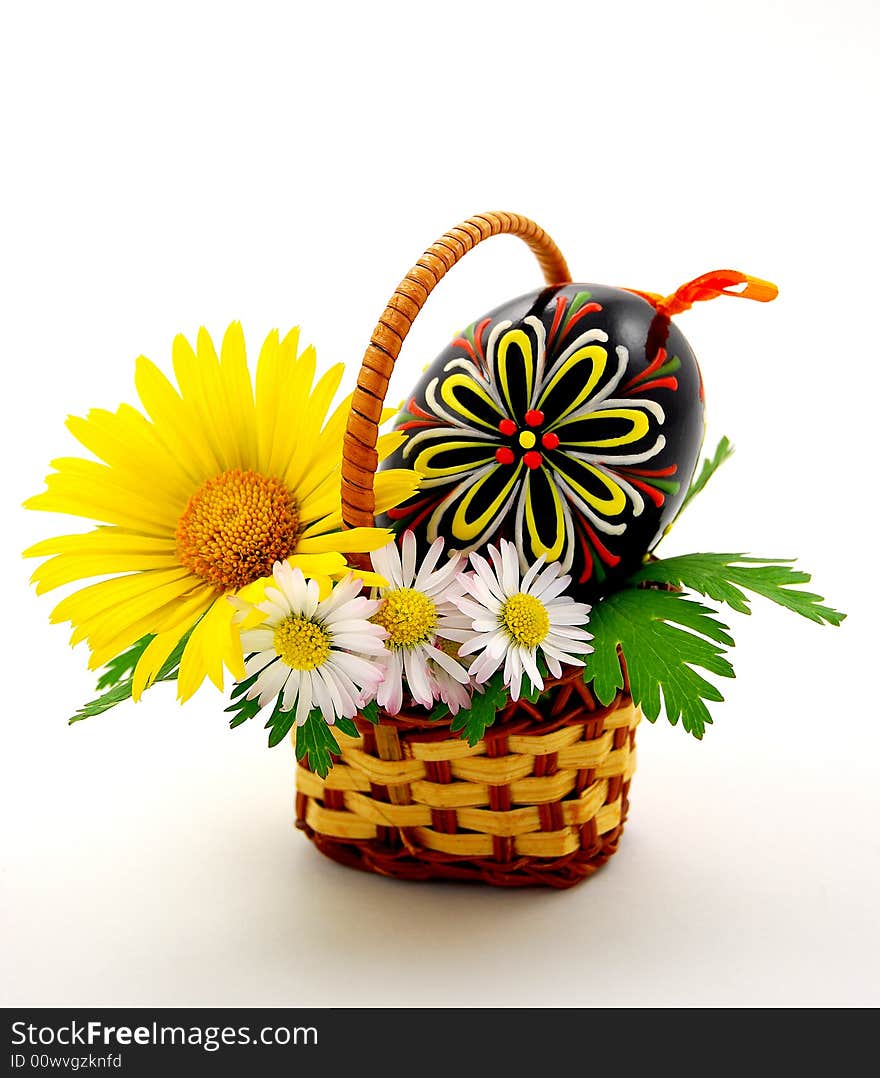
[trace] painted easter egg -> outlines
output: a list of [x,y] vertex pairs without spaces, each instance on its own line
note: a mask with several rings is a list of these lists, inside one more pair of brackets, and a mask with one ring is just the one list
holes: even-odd
[[572,591],[581,598],[601,593],[635,569],[661,536],[683,502],[700,451],[704,427],[701,377],[694,354],[678,328],[644,299],[625,290],[590,284],[569,284],[531,292],[501,306],[468,326],[432,363],[406,403],[398,425],[409,437],[385,465],[414,468],[424,477],[419,492],[385,518],[396,530],[411,528],[424,546],[443,535],[450,549],[469,553],[503,537],[516,543],[524,570],[542,554],[572,574]]

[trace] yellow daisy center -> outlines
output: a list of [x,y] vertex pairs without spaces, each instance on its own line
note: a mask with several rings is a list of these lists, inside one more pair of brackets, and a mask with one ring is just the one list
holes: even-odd
[[190,499],[178,522],[176,531],[177,553],[183,565],[202,579],[223,589],[238,589],[255,580],[270,575],[275,562],[283,560],[295,549],[299,524],[297,502],[281,480],[264,476],[252,470],[232,469],[207,480]]
[[520,592],[507,599],[501,608],[500,615],[502,624],[512,639],[516,643],[529,648],[534,648],[543,641],[548,634],[550,626],[548,613],[544,605],[536,597]]
[[385,643],[389,647],[406,649],[425,642],[437,626],[437,613],[435,603],[427,596],[414,588],[401,588],[389,592],[384,598],[383,604],[371,620],[386,629],[389,635]]
[[296,670],[312,670],[320,666],[327,660],[331,650],[331,637],[323,626],[300,615],[291,615],[280,622],[275,629],[273,642],[276,652],[285,664]]

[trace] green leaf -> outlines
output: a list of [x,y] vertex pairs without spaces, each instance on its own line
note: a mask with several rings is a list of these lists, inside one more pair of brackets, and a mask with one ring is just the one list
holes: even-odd
[[131,677],[140,657],[154,638],[154,634],[147,634],[128,649],[107,663],[97,683],[96,687],[98,691],[110,688]]
[[504,686],[501,672],[499,671],[484,684],[482,693],[474,693],[470,709],[462,709],[453,717],[451,728],[452,732],[460,732],[460,736],[471,745],[476,744],[484,735],[486,729],[494,723],[496,712],[507,705],[509,698],[509,690]]
[[360,716],[366,719],[375,725],[378,721],[379,715],[378,716],[379,709],[376,701],[372,700],[359,709]]
[[268,741],[268,746],[271,748],[276,746],[286,738],[292,729],[295,720],[296,712],[295,708],[285,711],[280,711],[280,703],[281,697],[279,696],[276,702],[276,708],[266,725],[270,730]]
[[626,659],[632,697],[650,721],[655,722],[662,709],[673,726],[681,719],[685,730],[700,739],[712,720],[704,701],[723,701],[720,691],[699,673],[700,669],[724,677],[734,677],[733,668],[725,657],[724,646],[734,645],[726,626],[715,619],[713,611],[681,594],[663,591],[629,588],[608,595],[593,607],[590,620],[594,651],[586,657],[584,679],[591,682],[600,703],[609,704],[624,684],[618,648]]
[[[125,681],[121,682],[99,697],[85,704],[68,720],[70,724],[105,712],[117,704],[131,698],[134,680],[129,676]],[[161,668],[153,682],[176,680],[183,651],[195,625],[183,635]]]
[[726,436],[723,435],[711,459],[704,460],[698,476],[694,479],[680,508],[679,513],[685,508],[692,499],[704,489],[710,479],[718,468],[733,455],[734,448]]
[[296,728],[296,742],[295,751],[297,759],[302,760],[307,758],[309,768],[323,778],[328,774],[333,765],[332,756],[341,753],[331,729],[323,719],[320,709],[316,708],[310,712],[304,724]]
[[792,585],[809,583],[810,574],[791,567],[792,559],[762,559],[735,553],[697,553],[655,561],[644,566],[631,577],[631,581],[646,581],[679,585],[728,605],[739,613],[750,614],[750,598],[742,589],[758,594],[819,624],[840,625],[846,615],[822,604],[823,597],[811,592],[795,589]]
[[336,718],[335,727],[340,731],[350,737],[356,738],[360,736],[360,732],[352,719],[341,716]]

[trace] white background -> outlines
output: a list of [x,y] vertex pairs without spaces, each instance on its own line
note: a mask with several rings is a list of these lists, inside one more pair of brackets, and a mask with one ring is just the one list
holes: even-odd
[[[878,342],[876,154],[878,10],[870,0],[738,0],[734,3],[171,4],[7,4],[0,29],[3,417],[2,631],[4,1004],[53,1005],[852,1005],[878,1003],[878,707],[876,698]],[[50,458],[77,453],[64,416],[133,399],[133,360],[142,351],[169,370],[172,336],[241,319],[253,351],[270,329],[299,323],[323,360],[350,363],[349,384],[384,300],[425,246],[458,220],[486,208],[518,210],[540,221],[564,249],[576,278],[664,292],[708,269],[730,265],[780,283],[781,297],[771,306],[721,299],[679,317],[707,381],[710,445],[726,432],[739,451],[668,539],[667,553],[703,549],[799,556],[821,592],[851,615],[841,630],[821,629],[759,601],[751,619],[732,614],[738,675],[702,744],[666,724],[641,728],[630,820],[618,856],[594,879],[564,894],[405,884],[362,875],[323,860],[292,827],[293,761],[288,745],[269,752],[258,726],[230,733],[213,688],[181,710],[170,687],[71,729],[65,718],[94,693],[83,652],[67,648],[68,628],[48,626],[52,597],[34,598],[19,550],[72,523],[17,508],[41,487]],[[440,287],[407,342],[392,394],[398,401],[454,330],[492,306],[541,283],[531,255],[517,240],[495,239],[470,256]]]

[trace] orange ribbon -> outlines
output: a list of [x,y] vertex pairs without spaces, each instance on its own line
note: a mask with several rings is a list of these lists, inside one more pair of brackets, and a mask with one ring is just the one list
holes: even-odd
[[626,289],[650,302],[660,314],[670,318],[690,308],[695,302],[711,300],[722,295],[768,303],[778,296],[778,288],[770,282],[733,270],[714,270],[682,285],[668,296],[631,289]]

